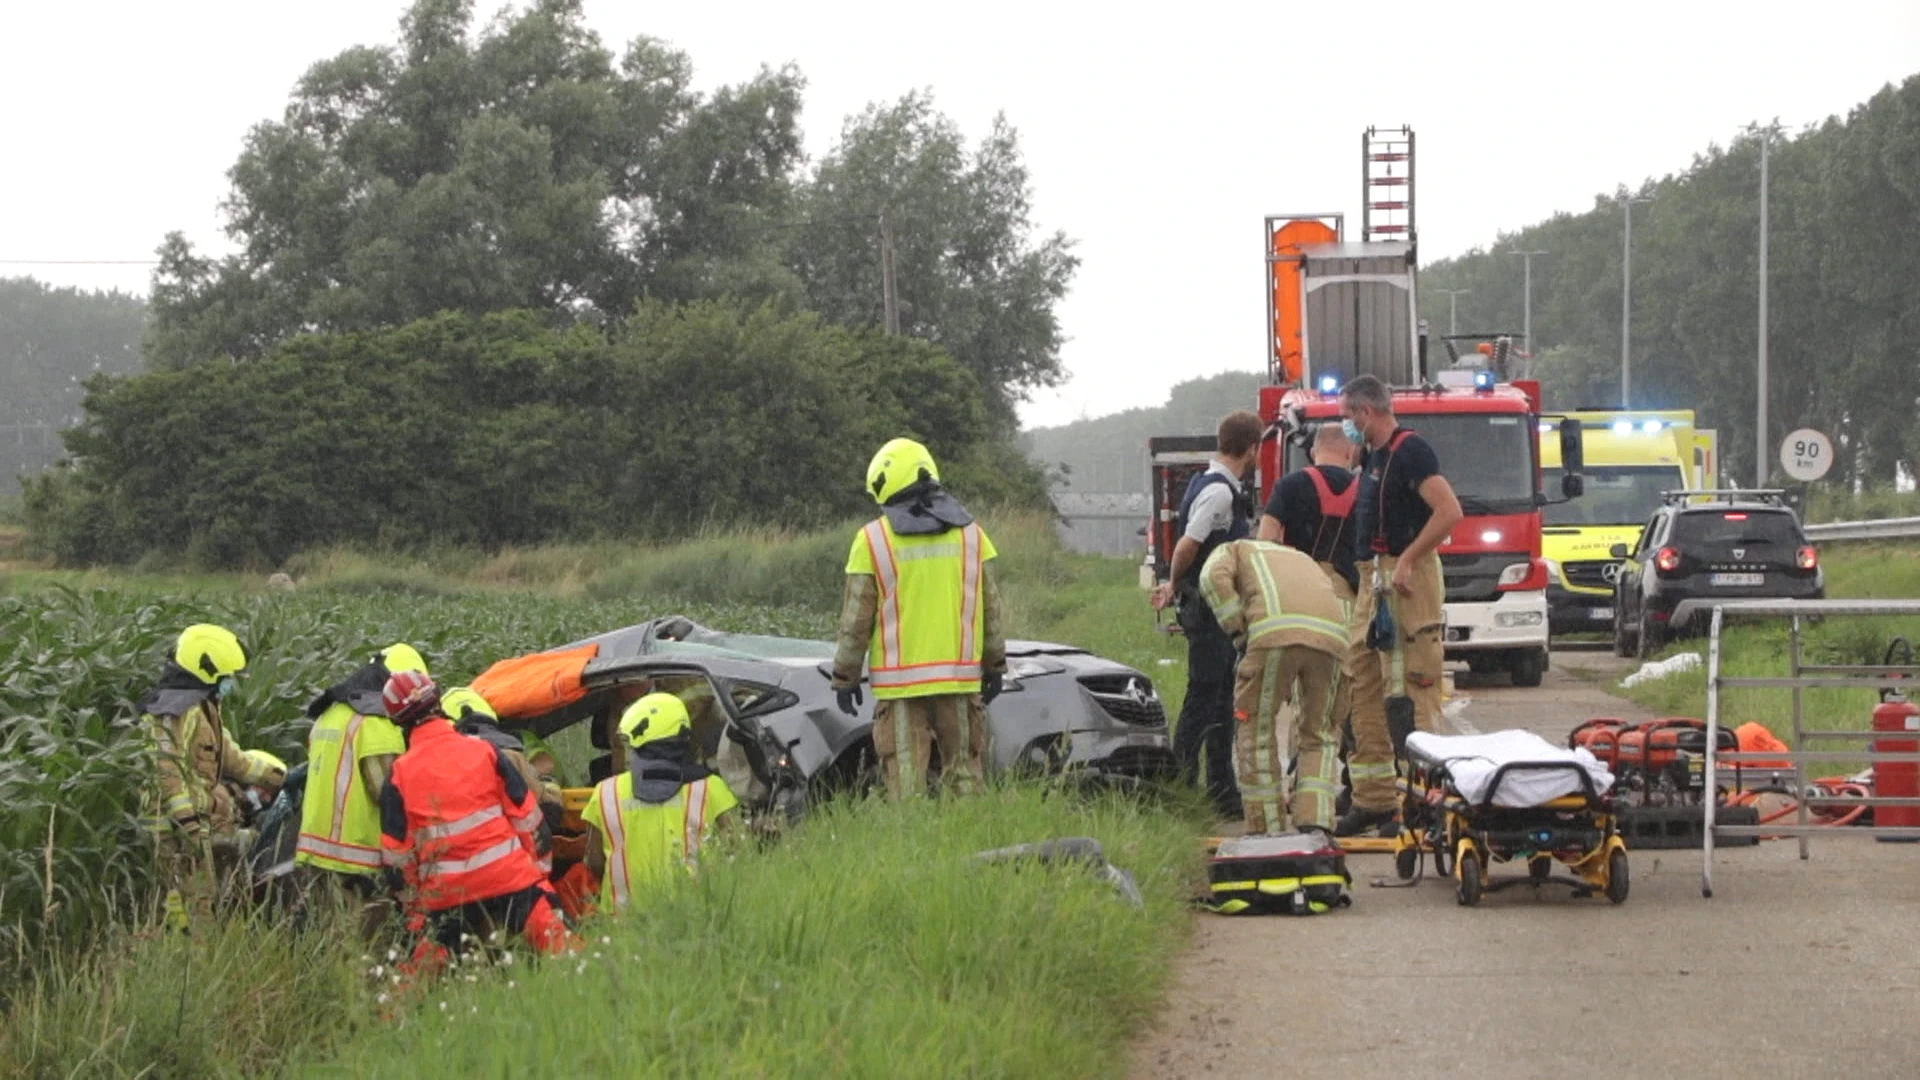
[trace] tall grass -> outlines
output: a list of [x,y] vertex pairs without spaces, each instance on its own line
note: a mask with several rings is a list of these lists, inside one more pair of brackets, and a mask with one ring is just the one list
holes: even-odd
[[297,1055],[317,1053],[375,1022],[376,995],[385,982],[368,977],[376,963],[344,920],[325,922],[301,932],[239,919],[228,924],[196,929],[192,937],[106,924],[87,953],[37,967],[17,993],[0,1030],[0,1075],[25,1078],[252,1077],[273,1074]]
[[[1127,1035],[1150,1014],[1189,923],[1182,908],[1197,880],[1196,824],[1118,800],[1087,801],[1013,785],[974,799],[827,807],[787,844],[710,864],[699,879],[662,890],[631,916],[601,919],[584,927],[585,950],[575,958],[496,970],[475,982],[449,981],[409,1021],[369,1033],[298,1074],[382,1077],[585,1075],[662,1076],[1097,1076],[1122,1068]],[[1100,838],[1113,862],[1137,874],[1148,905],[1136,910],[1083,868],[988,865],[971,858],[979,850],[1070,834]]]

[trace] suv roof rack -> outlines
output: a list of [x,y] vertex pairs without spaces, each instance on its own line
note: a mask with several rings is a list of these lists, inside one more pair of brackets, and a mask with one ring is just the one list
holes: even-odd
[[1709,502],[1756,502],[1785,507],[1788,492],[1784,489],[1683,489],[1662,492],[1663,503],[1670,505],[1700,499]]

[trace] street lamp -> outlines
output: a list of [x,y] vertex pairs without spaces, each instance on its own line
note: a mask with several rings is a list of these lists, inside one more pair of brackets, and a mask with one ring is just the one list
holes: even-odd
[[1636,203],[1652,202],[1651,196],[1622,195],[1620,199],[1625,210],[1625,224],[1623,236],[1623,288],[1621,344],[1621,406],[1622,410],[1631,408],[1630,395],[1631,275],[1631,207]]
[[1470,293],[1472,289],[1439,289],[1435,291],[1449,295],[1450,301],[1450,335],[1458,335],[1457,316],[1457,296]]
[[1531,331],[1531,258],[1535,256],[1543,256],[1550,253],[1544,250],[1524,250],[1509,252],[1511,256],[1523,257],[1524,263],[1523,310],[1523,337],[1529,362],[1536,353],[1533,337]]
[[1756,438],[1756,488],[1766,488],[1769,450],[1768,431],[1768,396],[1769,326],[1768,313],[1769,177],[1768,160],[1770,143],[1779,130],[1775,123],[1766,125],[1748,125],[1747,132],[1760,137],[1760,200],[1759,213],[1757,367],[1756,391],[1757,407]]

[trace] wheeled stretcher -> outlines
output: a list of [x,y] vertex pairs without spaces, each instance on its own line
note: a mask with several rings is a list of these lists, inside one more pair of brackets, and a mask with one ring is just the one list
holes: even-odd
[[[1402,882],[1420,879],[1424,846],[1432,850],[1437,872],[1455,878],[1459,903],[1472,906],[1485,894],[1516,883],[1570,885],[1578,898],[1603,894],[1616,905],[1627,899],[1629,880],[1626,846],[1618,834],[1611,797],[1612,775],[1588,751],[1558,748],[1528,732],[1503,732],[1492,735],[1442,736],[1416,732],[1406,737],[1402,751],[1403,777],[1398,781],[1403,823],[1395,856],[1395,871]],[[1491,866],[1512,861],[1526,864],[1526,876],[1491,877]],[[1553,874],[1556,861],[1568,868],[1566,875]]]

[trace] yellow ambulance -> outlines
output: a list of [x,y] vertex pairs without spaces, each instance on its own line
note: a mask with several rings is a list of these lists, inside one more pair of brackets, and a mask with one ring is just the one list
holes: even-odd
[[[1554,634],[1611,631],[1618,562],[1607,554],[1614,543],[1635,547],[1645,524],[1661,504],[1663,491],[1710,488],[1718,483],[1716,432],[1695,430],[1692,410],[1645,411],[1583,410],[1562,415],[1580,421],[1584,437],[1585,494],[1581,498],[1544,507],[1542,553],[1549,566],[1548,598],[1550,631]],[[1546,491],[1557,491],[1561,469],[1558,439],[1547,436],[1558,429],[1559,416],[1542,419],[1541,457]]]

